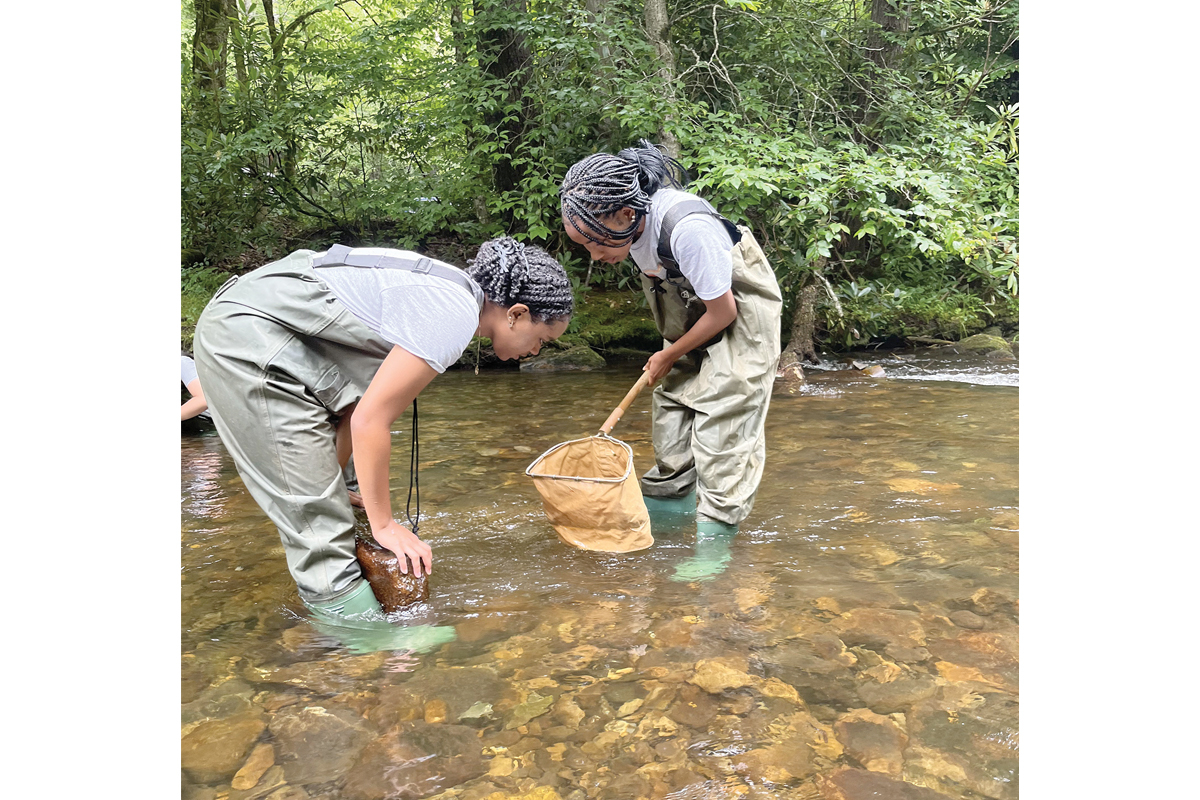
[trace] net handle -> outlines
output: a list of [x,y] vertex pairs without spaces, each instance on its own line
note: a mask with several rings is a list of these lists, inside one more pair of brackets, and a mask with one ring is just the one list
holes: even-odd
[[643,372],[640,378],[628,392],[620,403],[609,416],[600,429],[600,434],[608,435],[616,425],[621,418],[623,414],[640,392],[649,382],[649,372]]

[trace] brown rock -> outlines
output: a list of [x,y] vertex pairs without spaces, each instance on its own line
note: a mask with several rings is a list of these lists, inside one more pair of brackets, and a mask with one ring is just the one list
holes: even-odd
[[888,714],[907,711],[916,704],[933,696],[937,692],[938,686],[937,678],[927,673],[913,672],[883,683],[870,680],[858,683],[857,692],[863,703],[873,711],[879,714]]
[[428,575],[424,573],[416,576],[410,559],[406,556],[408,570],[406,574],[401,572],[398,558],[395,553],[379,545],[369,533],[364,534],[361,523],[356,531],[355,551],[360,566],[383,610],[387,613],[391,613],[415,603],[425,601],[429,595]]
[[695,673],[687,682],[696,685],[710,693],[715,694],[731,689],[752,685],[755,681],[746,671],[747,666],[745,662],[734,659],[707,659],[698,662]]
[[422,721],[414,721],[375,739],[362,750],[361,756],[346,776],[342,795],[349,800],[418,800],[484,775],[487,769],[482,758],[480,742],[474,730],[466,726],[450,725],[431,725]]
[[732,763],[734,770],[754,782],[784,783],[806,777],[813,772],[812,751],[805,743],[794,737],[785,742],[749,751],[733,758]]
[[181,740],[181,767],[195,783],[213,783],[231,778],[244,762],[252,746],[267,725],[257,716],[243,715],[235,718],[212,720],[200,724]]
[[249,789],[256,785],[262,776],[275,762],[274,750],[271,744],[265,743],[259,743],[252,751],[246,761],[233,778],[232,788],[240,790]]
[[902,753],[908,743],[908,735],[892,718],[873,713],[866,709],[855,709],[836,720],[834,727],[835,734],[844,746],[845,752],[869,771],[899,776],[903,769]]
[[971,596],[970,601],[971,610],[980,615],[987,616],[1000,612],[1010,611],[1013,606],[1012,600],[1006,596],[989,588],[985,587],[978,590]]
[[980,630],[984,628],[985,624],[985,620],[977,614],[967,610],[960,610],[954,612],[949,615],[949,619],[958,627],[973,630]]
[[924,787],[915,785],[874,772],[850,768],[842,768],[827,776],[821,774],[817,778],[817,784],[824,800],[946,800],[949,796]]
[[669,710],[667,716],[676,722],[694,728],[700,729],[705,727],[711,719],[715,716],[719,709],[717,700],[700,688],[688,684],[681,689],[677,701]]
[[289,783],[302,784],[325,782],[343,776],[370,738],[361,717],[349,709],[332,705],[328,708],[319,705],[300,708],[290,707],[282,711],[271,720],[269,727],[276,740],[281,763]]
[[433,699],[426,703],[423,710],[424,721],[428,723],[439,723],[443,722],[447,719],[448,711],[447,703],[439,699]]

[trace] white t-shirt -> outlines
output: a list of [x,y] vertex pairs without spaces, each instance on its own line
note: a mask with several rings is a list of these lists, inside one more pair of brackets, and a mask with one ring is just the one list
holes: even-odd
[[[444,278],[400,269],[331,266],[316,268],[316,273],[350,312],[383,339],[421,358],[440,374],[455,363],[466,348],[479,325],[479,308],[473,295],[466,288]],[[353,253],[418,259],[420,254],[387,248],[355,248]],[[316,253],[314,259],[324,254]]]
[[[706,301],[719,297],[729,290],[732,284],[732,240],[721,221],[709,215],[693,214],[685,218],[676,225],[671,237],[671,251],[680,269],[694,288],[697,296]],[[680,201],[699,198],[710,210],[712,205],[693,194],[671,188],[663,188],[651,197],[651,206],[643,233],[631,247],[630,254],[641,272],[654,277],[666,278],[666,270],[659,265],[657,253],[659,231],[667,211]]]

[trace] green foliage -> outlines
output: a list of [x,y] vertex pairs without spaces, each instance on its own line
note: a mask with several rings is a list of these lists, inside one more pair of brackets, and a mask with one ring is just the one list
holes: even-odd
[[788,0],[679,0],[671,5],[674,76],[669,76],[643,26],[643,3],[625,0],[586,5],[552,0],[480,0],[458,4],[429,0],[277,0],[271,25],[258,2],[240,3],[224,49],[193,44],[194,21],[186,4],[181,38],[183,246],[199,264],[239,266],[238,256],[275,257],[295,247],[332,241],[420,248],[435,236],[473,243],[504,232],[545,247],[564,263],[581,298],[606,289],[627,292],[639,286],[628,265],[591,264],[563,233],[556,189],[569,164],[591,153],[673,135],[700,191],[728,216],[752,226],[779,276],[790,308],[800,288],[815,281],[836,298],[817,309],[830,346],[917,329],[928,335],[963,335],[1000,318],[1015,319],[1019,282],[1019,107],[1016,96],[1018,8],[1015,0],[932,0],[888,8],[907,15],[907,30],[882,27],[874,5],[825,0],[797,4]]

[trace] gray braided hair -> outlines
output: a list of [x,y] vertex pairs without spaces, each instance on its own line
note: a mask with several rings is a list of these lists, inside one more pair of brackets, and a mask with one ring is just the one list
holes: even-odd
[[474,259],[468,260],[467,273],[480,285],[488,299],[505,308],[520,303],[527,305],[536,322],[553,322],[571,316],[575,307],[570,280],[559,262],[539,247],[523,244],[510,237],[502,236],[483,243]]
[[[576,163],[567,171],[559,190],[562,213],[565,219],[588,240],[598,244],[604,244],[591,233],[603,233],[606,238],[622,242],[634,236],[641,221],[650,209],[652,195],[665,185],[681,188],[688,183],[688,176],[681,164],[646,139],[640,139],[637,147],[623,149],[616,155],[597,153]],[[614,230],[600,221],[624,207],[632,208],[636,213],[629,228]],[[581,218],[585,227],[578,224]]]

